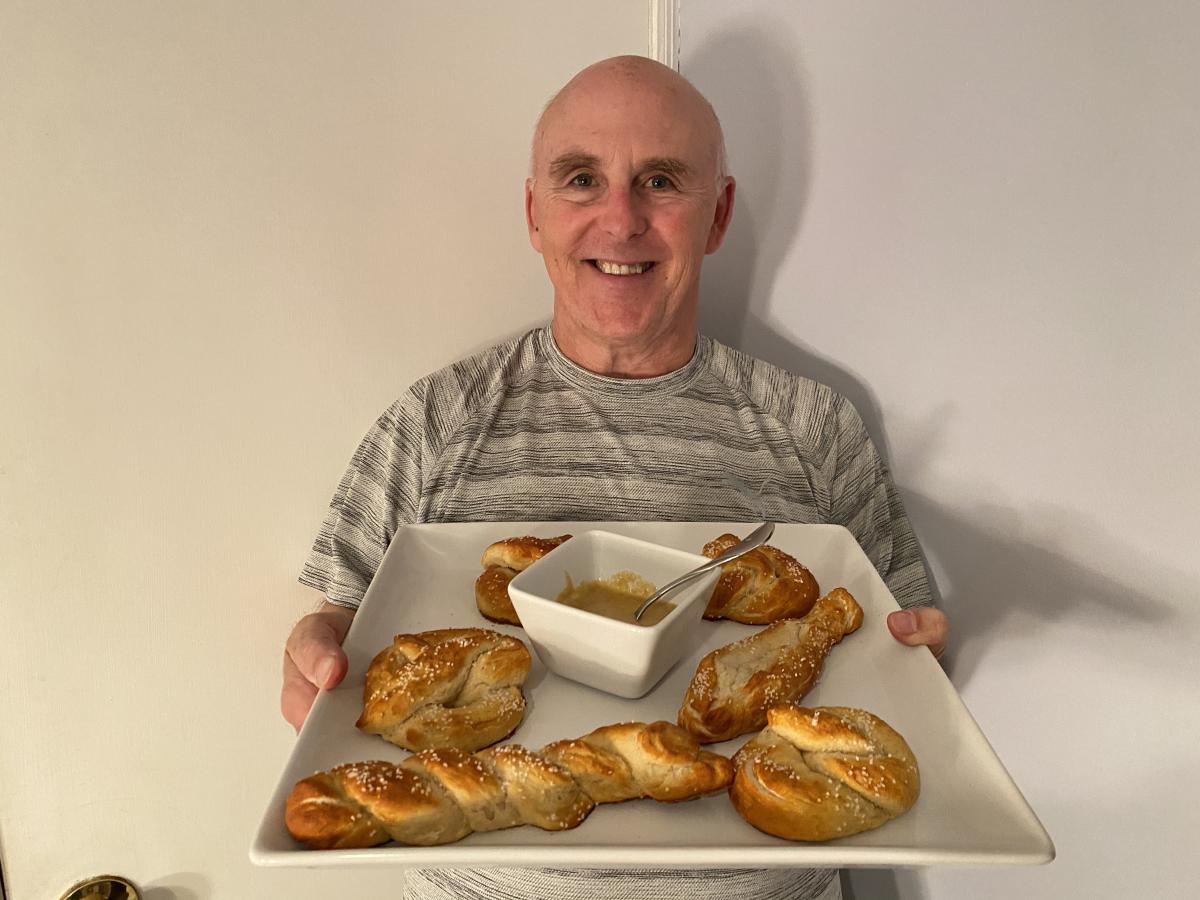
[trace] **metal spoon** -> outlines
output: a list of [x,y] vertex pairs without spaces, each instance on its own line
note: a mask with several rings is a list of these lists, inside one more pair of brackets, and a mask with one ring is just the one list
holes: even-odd
[[727,563],[764,544],[773,535],[774,523],[767,522],[757,528],[743,540],[715,558],[670,582],[650,595],[635,612],[634,617],[636,622],[653,603],[680,586],[689,582],[703,574]]

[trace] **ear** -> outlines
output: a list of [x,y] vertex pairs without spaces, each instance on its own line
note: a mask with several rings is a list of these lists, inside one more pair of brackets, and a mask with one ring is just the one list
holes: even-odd
[[530,243],[538,254],[542,252],[540,233],[535,219],[533,194],[534,178],[527,178],[525,184],[525,215]]
[[705,249],[705,254],[712,254],[721,246],[732,217],[736,187],[735,179],[730,176],[726,176],[718,190],[717,202]]

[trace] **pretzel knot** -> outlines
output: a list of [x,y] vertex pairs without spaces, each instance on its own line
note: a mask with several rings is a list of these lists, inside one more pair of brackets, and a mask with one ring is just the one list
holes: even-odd
[[295,839],[314,849],[367,847],[393,840],[409,845],[433,845],[453,842],[474,831],[490,831],[526,824],[554,832],[579,826],[597,804],[646,797],[669,802],[686,800],[727,789],[734,773],[729,759],[701,749],[696,741],[670,722],[632,723],[604,726],[578,739],[556,742],[536,752],[512,743],[473,754],[453,749],[424,750],[397,764],[379,761],[352,763],[318,773],[297,783],[287,799],[284,824]]
[[735,776],[730,798],[738,812],[755,828],[776,836],[798,841],[818,841],[851,835],[880,826],[910,809],[918,797],[921,783],[916,759],[905,740],[884,721],[864,710],[842,707],[805,708],[791,703],[770,709],[767,726],[734,755]]
[[473,751],[494,743],[511,734],[522,721],[526,704],[521,689],[531,665],[530,653],[521,640],[489,630],[465,628],[396,635],[391,645],[375,656],[367,670],[363,695],[363,711],[356,724],[359,729],[412,751],[444,746]]
[[[783,619],[804,616],[819,597],[819,586],[813,574],[793,557],[771,545],[763,545],[722,566],[720,577],[704,613],[706,619],[724,618],[747,624],[767,624]],[[741,541],[734,535],[726,533],[705,545],[701,552],[711,560]]]
[[543,538],[524,536],[511,538],[495,542],[486,548],[480,561],[484,569],[475,582],[475,594],[478,609],[485,618],[499,623],[521,625],[507,592],[509,582],[520,572],[571,537],[570,533],[555,537]]

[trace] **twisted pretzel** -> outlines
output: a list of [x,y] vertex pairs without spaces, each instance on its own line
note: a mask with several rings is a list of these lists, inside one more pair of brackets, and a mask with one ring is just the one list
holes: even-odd
[[[722,566],[720,577],[704,613],[706,619],[724,618],[747,624],[764,624],[805,615],[812,607],[819,595],[819,586],[813,574],[793,557],[771,545],[763,545]],[[705,545],[701,552],[711,560],[741,541],[734,535],[726,533]]]
[[380,735],[389,742],[413,751],[446,746],[471,751],[493,744],[511,734],[522,721],[525,705],[521,687],[530,670],[531,656],[523,641],[482,628],[432,630],[418,634],[400,634],[370,662],[364,685],[364,708],[356,724],[364,732]]
[[734,770],[729,759],[701,749],[695,739],[671,723],[659,721],[651,724],[623,723],[601,727],[578,739],[554,742],[536,753],[513,743],[471,754],[451,749],[425,750],[396,765],[380,761],[351,763],[318,773],[295,784],[286,802],[285,824],[293,838],[314,849],[369,847],[392,840],[408,845],[433,845],[454,842],[474,831],[488,831],[528,824],[550,831],[574,828],[599,804],[647,797],[666,802],[683,801],[728,788]]
[[699,662],[678,714],[678,723],[705,743],[723,741],[760,728],[767,722],[767,709],[778,704],[799,699],[817,682],[826,654],[843,636],[856,630],[863,620],[862,608],[845,588],[836,588],[816,603],[804,618],[780,620],[749,637],[713,650]]
[[802,841],[820,841],[875,829],[912,808],[921,789],[917,762],[906,741],[885,722],[867,711],[842,707],[805,708],[792,704],[770,709],[767,727],[734,755],[735,776],[730,795],[734,807],[755,828],[775,836]]
[[480,561],[484,569],[475,582],[476,605],[483,616],[492,621],[505,624],[521,625],[507,592],[508,584],[515,575],[570,538],[570,533],[550,538],[539,538],[531,536],[514,537],[493,543],[486,548]]

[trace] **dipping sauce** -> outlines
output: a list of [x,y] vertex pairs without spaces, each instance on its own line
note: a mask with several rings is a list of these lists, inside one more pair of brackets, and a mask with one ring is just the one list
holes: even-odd
[[662,620],[676,605],[660,599],[647,609],[640,620],[634,620],[634,614],[638,608],[656,589],[655,585],[633,572],[622,571],[604,579],[585,581],[575,585],[568,573],[564,590],[554,599],[558,602],[623,622],[645,626],[651,626]]

